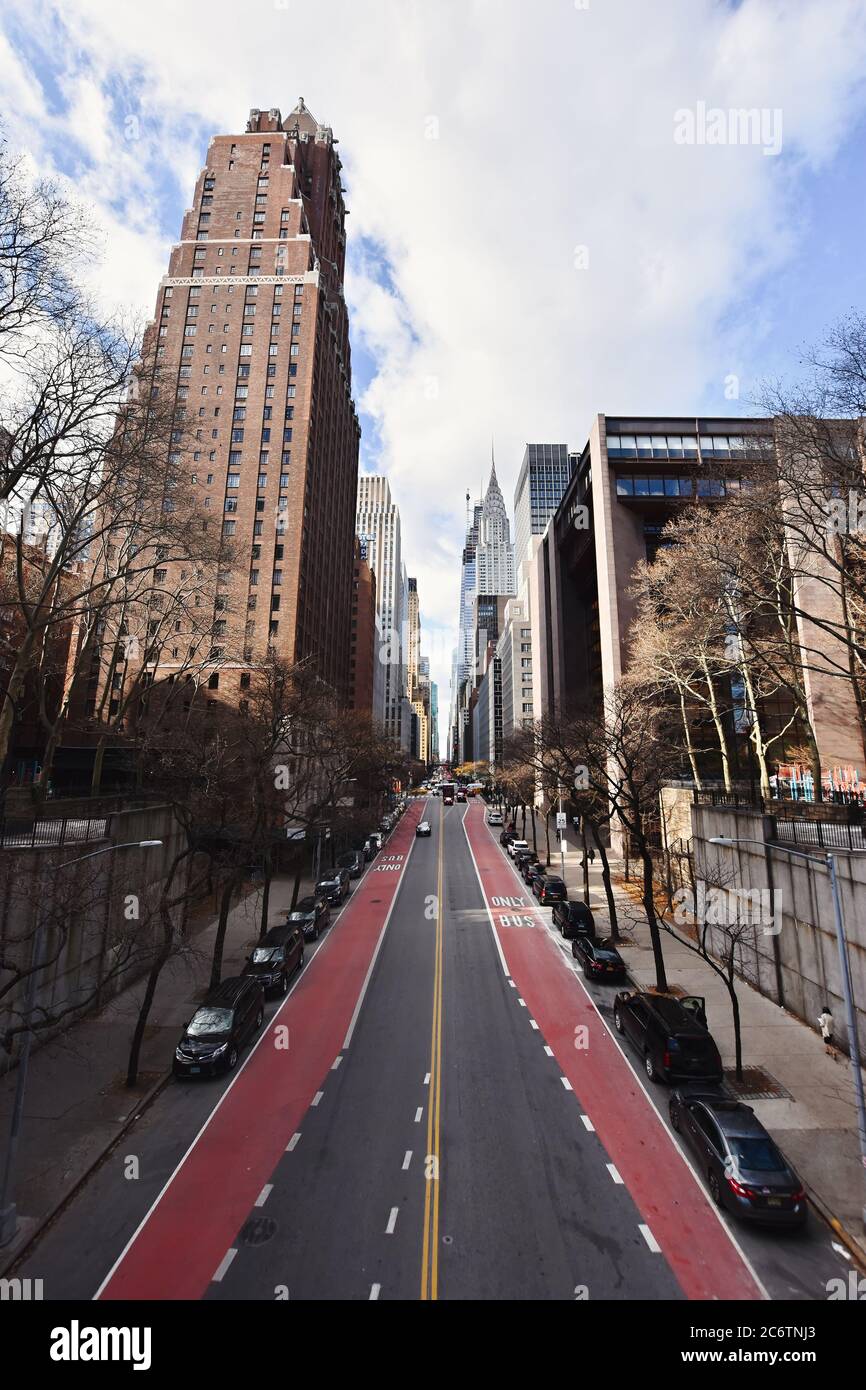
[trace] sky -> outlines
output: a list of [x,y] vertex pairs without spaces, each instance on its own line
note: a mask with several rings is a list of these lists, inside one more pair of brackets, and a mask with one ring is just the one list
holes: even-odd
[[[491,438],[508,509],[526,441],[583,446],[596,413],[751,414],[763,380],[796,375],[801,351],[851,308],[865,306],[866,3],[862,0],[468,0],[249,0],[246,4],[115,0],[4,0],[0,21],[0,103],[7,141],[38,174],[55,177],[92,207],[101,230],[101,259],[91,278],[105,306],[148,319],[211,135],[243,130],[250,108],[291,110],[299,97],[339,138],[350,214],[346,291],[351,313],[354,393],[362,423],[361,468],[386,473],[402,515],[406,563],[418,580],[423,634],[439,693],[443,740],[457,611],[467,488],[476,496],[489,472]],[[748,135],[726,122],[740,108],[762,113]]]

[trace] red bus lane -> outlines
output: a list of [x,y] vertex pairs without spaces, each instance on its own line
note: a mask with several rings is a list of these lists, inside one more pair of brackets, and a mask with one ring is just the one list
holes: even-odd
[[357,887],[339,919],[272,1020],[96,1294],[97,1299],[197,1300],[204,1294],[305,1115],[338,1056],[346,1047],[411,851],[423,803],[410,807]]
[[483,807],[473,805],[465,815],[465,828],[491,919],[511,978],[546,1041],[581,1106],[687,1298],[692,1299],[758,1299],[767,1296],[668,1133],[578,977],[565,964],[527,890],[519,883],[500,847],[485,824]]

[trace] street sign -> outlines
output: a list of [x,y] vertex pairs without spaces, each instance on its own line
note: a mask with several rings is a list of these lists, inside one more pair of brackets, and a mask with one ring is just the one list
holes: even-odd
[[568,819],[566,813],[558,812],[556,818],[556,826],[557,830],[563,830],[567,828]]

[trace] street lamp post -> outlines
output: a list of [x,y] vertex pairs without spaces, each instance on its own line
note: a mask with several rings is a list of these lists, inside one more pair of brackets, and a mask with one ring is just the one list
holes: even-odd
[[[0,1199],[0,1249],[12,1242],[18,1228],[17,1207],[13,1196],[14,1178],[33,1034],[29,1025],[23,1036],[16,1081],[16,1087]],[[25,999],[25,1016],[29,1023],[35,1005],[38,975],[41,968],[44,930],[42,920],[38,919],[33,945],[30,974]],[[90,859],[125,848],[148,848],[162,845],[162,840],[144,840],[105,847],[56,866],[59,869],[73,866]]]
[[[760,844],[767,850],[772,848],[813,863],[824,863],[827,868],[832,894],[843,998],[845,1006],[849,1043],[849,1054],[857,1107],[859,1142],[865,1182],[866,1178],[866,1105],[860,1059],[858,1030],[847,947],[835,855],[828,853],[820,857],[800,850],[790,849],[783,845],[772,845],[762,840],[742,838],[712,837],[708,843],[729,847],[742,844]],[[860,1213],[866,1230],[866,1200]]]

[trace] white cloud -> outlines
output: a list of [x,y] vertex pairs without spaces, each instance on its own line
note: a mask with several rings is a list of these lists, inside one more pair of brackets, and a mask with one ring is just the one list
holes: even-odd
[[[242,129],[249,106],[291,108],[301,92],[318,118],[334,125],[346,166],[350,239],[358,253],[360,236],[383,246],[393,291],[366,257],[355,254],[347,281],[356,342],[375,355],[380,369],[362,401],[379,426],[380,459],[402,511],[408,569],[418,577],[423,619],[440,630],[433,672],[446,713],[466,488],[477,491],[495,432],[500,477],[508,499],[527,439],[583,444],[596,411],[687,410],[708,399],[724,411],[723,380],[730,371],[755,376],[772,321],[751,322],[748,301],[763,277],[784,265],[802,235],[802,179],[831,158],[862,109],[866,14],[858,0],[746,0],[737,7],[712,0],[592,0],[586,11],[565,0],[446,0],[409,6],[402,0],[322,0],[312,9],[293,0],[284,8],[262,0],[241,10],[223,0],[201,7],[160,0],[139,6],[81,0],[61,13],[69,41],[60,56],[78,137],[98,163],[81,190],[100,205],[110,247],[102,289],[150,313],[168,245],[152,204],[168,162],[178,174],[184,205],[207,148],[200,131]],[[673,140],[674,112],[702,101],[710,106],[783,109],[784,149],[777,159],[753,147],[682,147]],[[0,72],[15,95],[15,132],[45,165],[60,163],[63,123],[34,111],[31,82],[0,47]],[[153,129],[137,148],[111,128],[103,93],[127,80]],[[34,33],[49,37],[58,11],[7,0],[7,10]],[[430,535],[432,512],[449,514],[451,527]]]

